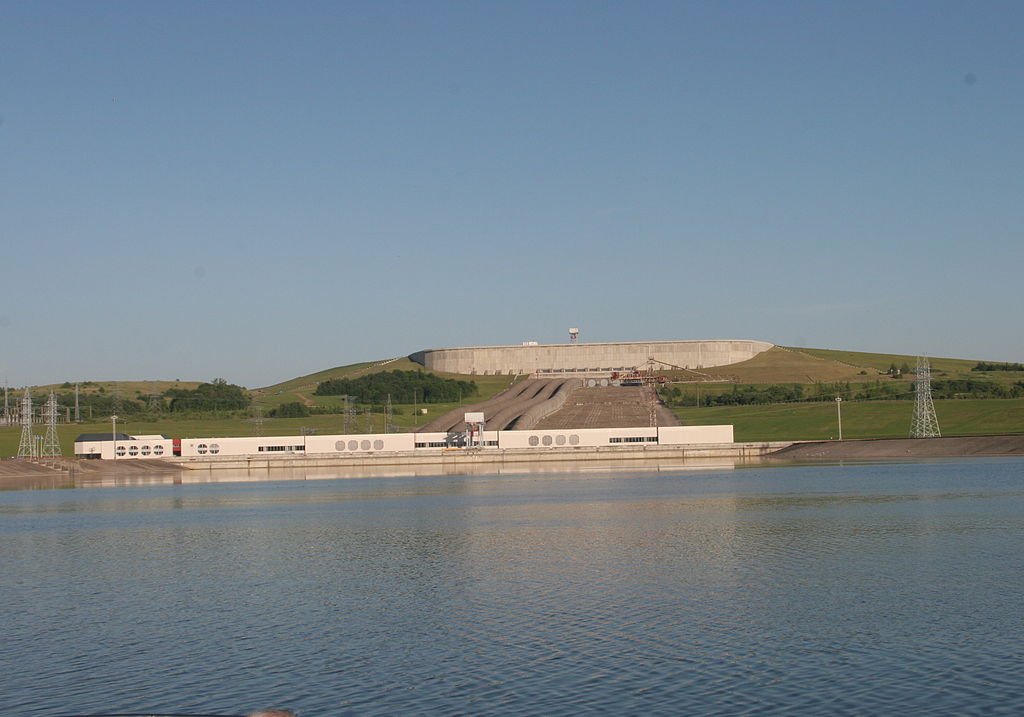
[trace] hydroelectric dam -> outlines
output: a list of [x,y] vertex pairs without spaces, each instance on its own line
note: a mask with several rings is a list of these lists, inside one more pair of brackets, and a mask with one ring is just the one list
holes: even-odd
[[685,340],[671,341],[547,344],[527,342],[522,345],[446,348],[421,350],[409,355],[409,359],[429,369],[450,373],[488,375],[505,374],[595,373],[629,370],[653,361],[670,366],[694,370],[731,364],[747,360],[773,347],[771,343],[753,340]]

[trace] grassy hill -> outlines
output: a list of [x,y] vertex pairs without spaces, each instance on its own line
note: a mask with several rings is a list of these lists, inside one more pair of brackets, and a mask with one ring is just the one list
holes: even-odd
[[[673,410],[685,425],[733,424],[737,441],[829,440],[838,437],[838,420],[836,404],[828,402],[738,406],[694,407],[680,408]],[[948,400],[935,402],[936,413],[943,436],[1024,433],[1024,399]],[[913,401],[879,401],[859,402],[849,401],[842,404],[843,439],[866,438],[899,438],[908,436],[912,418]]]
[[[112,394],[119,391],[126,398],[134,398],[139,395],[160,394],[172,388],[193,389],[201,383],[196,381],[164,380],[154,380],[150,381],[84,381],[78,383],[80,395],[100,393]],[[33,395],[42,394],[48,394],[51,390],[60,393],[73,392],[75,385],[72,381],[63,383],[33,386]],[[11,395],[15,395],[13,388]],[[20,399],[20,390],[17,395]]]
[[[826,357],[819,357],[801,350],[774,347],[743,362],[724,366],[701,369],[701,373],[717,379],[723,379],[738,383],[805,383],[866,380],[866,376],[876,377],[879,372],[874,370],[866,371],[864,367],[851,365]],[[680,372],[668,372],[669,378],[682,377]]]
[[[788,350],[848,365],[852,367],[873,369],[879,372],[884,372],[893,364],[899,366],[906,364],[913,369],[916,365],[917,356],[908,355],[873,353],[823,349],[800,348],[790,348]],[[953,375],[969,374],[979,360],[928,357],[932,372],[944,372]]]
[[480,392],[474,401],[485,399],[509,387],[514,380],[514,376],[504,375],[463,375],[430,370],[403,357],[373,362],[360,363],[333,368],[252,391],[254,404],[270,409],[284,403],[297,401],[307,405],[330,406],[337,407],[343,405],[344,399],[340,396],[319,396],[313,395],[318,383],[329,379],[346,378],[353,379],[375,372],[401,370],[405,371],[416,370],[442,377],[475,382]]

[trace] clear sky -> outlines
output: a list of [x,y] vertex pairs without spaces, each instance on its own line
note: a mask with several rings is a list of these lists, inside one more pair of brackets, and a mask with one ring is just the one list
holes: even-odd
[[15,386],[69,380],[214,379],[257,387],[325,368],[446,346],[565,342],[568,326],[580,327],[582,341],[750,338],[788,345],[1013,361],[1024,360],[1020,314],[1024,231],[1024,3],[959,1],[665,2],[443,2],[36,2],[0,0],[0,376]]

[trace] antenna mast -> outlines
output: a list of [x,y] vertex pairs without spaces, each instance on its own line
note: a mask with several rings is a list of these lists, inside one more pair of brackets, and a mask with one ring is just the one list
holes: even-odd
[[919,438],[940,437],[941,435],[933,403],[931,391],[930,366],[927,357],[920,356],[917,360],[917,365],[915,383],[915,402],[910,433],[910,437]]

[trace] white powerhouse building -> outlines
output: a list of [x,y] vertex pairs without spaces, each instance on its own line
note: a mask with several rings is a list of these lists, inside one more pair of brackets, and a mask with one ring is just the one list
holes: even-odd
[[[330,455],[441,451],[465,447],[464,433],[421,433],[188,438],[180,439],[157,435],[136,436],[120,433],[115,437],[110,434],[83,434],[75,440],[75,453],[77,457],[106,459],[205,458],[249,456],[263,457],[304,455],[321,457]],[[710,426],[637,427],[551,430],[482,431],[479,449],[513,449],[536,450],[564,448],[647,446],[684,446],[733,443],[734,438],[732,425]]]

